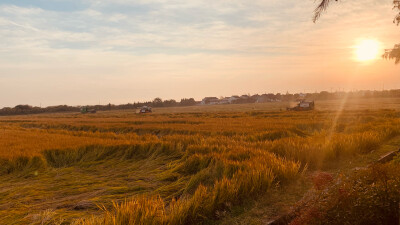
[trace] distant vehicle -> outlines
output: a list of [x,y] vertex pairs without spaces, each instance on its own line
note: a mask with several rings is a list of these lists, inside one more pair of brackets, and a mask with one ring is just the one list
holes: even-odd
[[141,106],[139,113],[152,113],[152,108],[147,106],[143,106],[142,108]]
[[288,106],[287,111],[305,111],[314,110],[315,105],[314,101],[308,101],[302,100],[294,107],[289,107]]
[[83,114],[90,113],[94,113],[98,112],[94,109],[90,109],[86,106],[81,108],[81,113]]

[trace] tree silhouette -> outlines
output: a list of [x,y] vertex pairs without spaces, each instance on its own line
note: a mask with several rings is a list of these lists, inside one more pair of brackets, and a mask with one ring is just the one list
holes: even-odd
[[[393,9],[396,9],[400,11],[400,4],[400,0],[394,0],[393,2],[394,6]],[[400,12],[395,16],[395,17],[393,21],[393,23],[397,23],[398,26],[400,23]]]
[[154,99],[152,103],[153,105],[153,107],[162,107],[163,106],[163,102],[161,98],[158,97]]
[[[388,59],[394,59],[396,64],[400,63],[400,44],[396,44],[393,49],[386,49],[384,54],[382,56],[383,58]],[[328,7],[332,1],[338,1],[336,0],[320,0],[320,2],[314,11],[313,21],[314,23],[320,18],[322,14]],[[394,18],[393,23],[397,24],[398,26],[400,23],[400,0],[393,0],[393,9],[399,11],[397,14]]]
[[[318,5],[314,11],[313,21],[314,23],[320,18],[322,14],[328,7],[331,1],[332,0],[321,0],[320,4]],[[338,0],[334,0],[336,1]]]
[[189,106],[194,105],[196,104],[196,100],[195,102],[194,98],[185,98],[181,99],[181,100],[179,104],[183,106]]
[[[332,1],[339,1],[337,0],[320,0],[320,2],[314,11],[313,22],[316,22],[321,16],[324,11],[326,11],[326,10]],[[396,9],[400,11],[400,4],[400,0],[393,0],[393,9]],[[400,12],[394,17],[393,23],[396,23],[398,26],[400,23]]]
[[394,59],[396,64],[399,64],[400,62],[400,44],[396,44],[393,49],[389,49],[385,50],[385,53],[383,54],[383,58],[388,59]]

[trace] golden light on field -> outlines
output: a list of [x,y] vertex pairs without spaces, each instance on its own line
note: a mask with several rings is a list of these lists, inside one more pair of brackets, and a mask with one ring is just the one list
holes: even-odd
[[364,40],[360,41],[358,45],[356,45],[355,50],[356,57],[358,61],[367,61],[375,59],[378,55],[380,51],[380,46],[379,42],[375,40],[370,39],[368,40]]

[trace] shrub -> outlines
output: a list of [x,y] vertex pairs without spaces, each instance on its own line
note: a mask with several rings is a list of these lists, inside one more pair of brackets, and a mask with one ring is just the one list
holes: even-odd
[[400,168],[390,163],[385,165],[375,165],[367,169],[355,172],[351,175],[347,176],[341,176],[334,181],[331,185],[324,188],[320,187],[297,205],[297,216],[291,223],[291,225],[298,225],[305,224],[309,225],[332,224],[377,225],[389,225],[398,224],[399,220],[400,184]]

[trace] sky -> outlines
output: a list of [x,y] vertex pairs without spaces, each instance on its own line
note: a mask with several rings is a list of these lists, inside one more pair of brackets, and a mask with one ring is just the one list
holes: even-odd
[[27,104],[38,106],[61,105],[121,104],[151,100],[157,97],[179,100],[186,97],[192,97],[199,100],[207,96],[225,96],[247,94],[310,92],[329,90],[375,90],[400,88],[400,66],[380,58],[366,62],[359,62],[355,56],[355,46],[363,40],[372,39],[380,43],[381,52],[400,42],[400,28],[392,23],[396,12],[392,10],[392,0],[345,0],[334,3],[316,24],[311,21],[316,3],[312,0],[189,0],[139,0],[135,1],[119,0],[18,0],[0,0],[0,107],[12,107],[19,104]]

